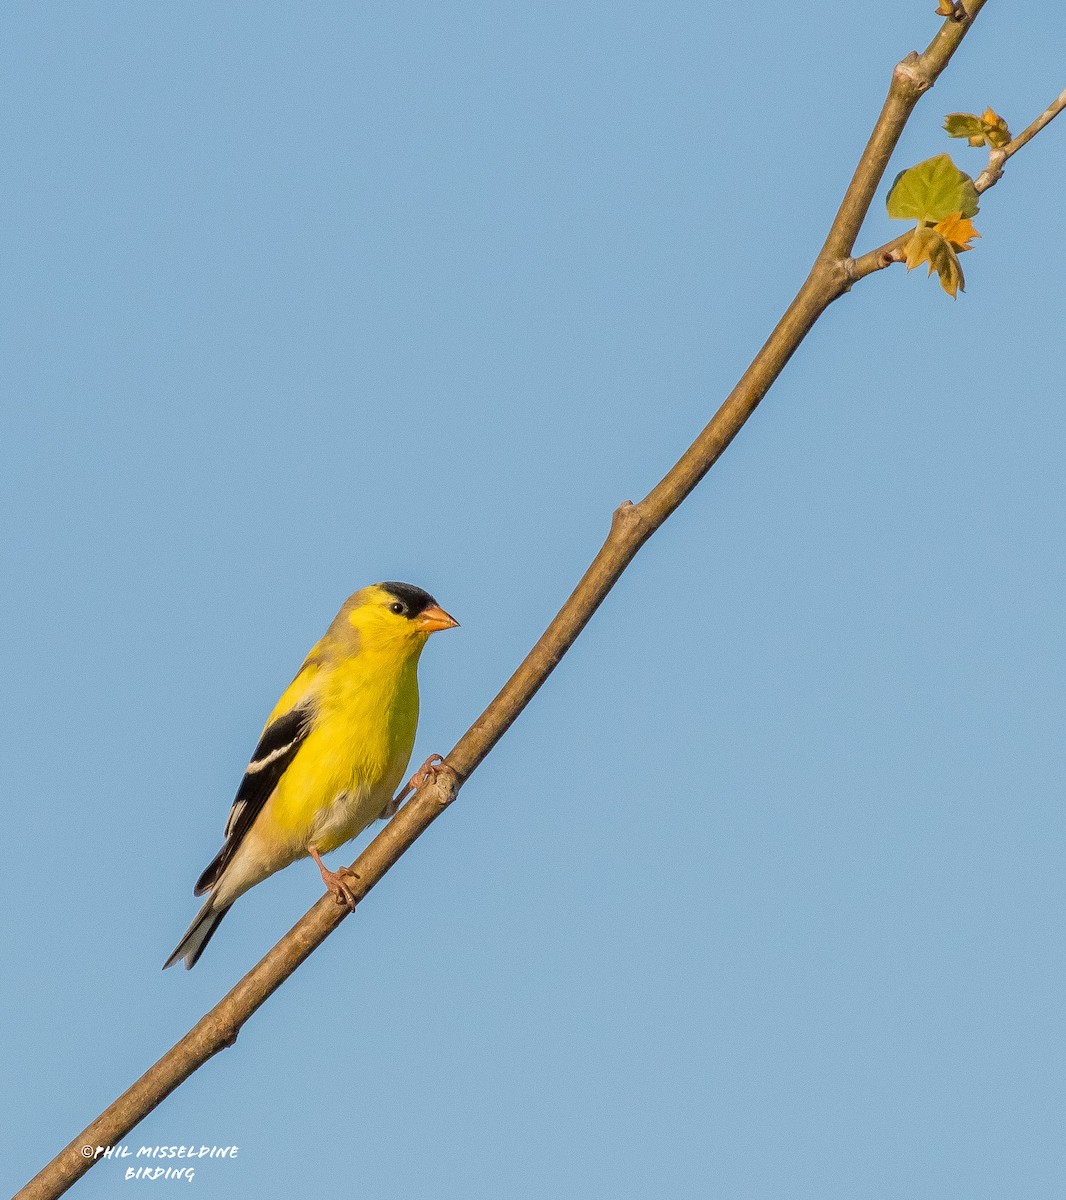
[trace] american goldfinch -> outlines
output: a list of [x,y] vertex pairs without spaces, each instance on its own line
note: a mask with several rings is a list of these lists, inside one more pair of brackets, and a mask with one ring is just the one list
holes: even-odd
[[359,590],[347,600],[272,711],[236,795],[225,830],[225,844],[197,881],[193,894],[210,896],[165,964],[164,970],[183,958],[187,969],[194,965],[229,908],[249,888],[303,856],[313,857],[330,892],[352,907],[355,900],[342,872],[330,872],[319,857],[357,836],[372,821],[392,811],[391,800],[405,772],[412,751],[418,717],[417,663],[430,633],[459,625],[425,590],[404,583],[384,582]]

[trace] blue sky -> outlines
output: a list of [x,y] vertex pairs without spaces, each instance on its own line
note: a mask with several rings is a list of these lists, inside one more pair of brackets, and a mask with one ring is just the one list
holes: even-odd
[[[349,592],[383,577],[426,586],[463,625],[426,649],[418,756],[449,749],[518,662],[588,564],[619,501],[646,493],[717,407],[801,282],[882,101],[892,64],[935,32],[934,2],[901,5],[473,3],[433,4],[7,5],[1,18],[4,185],[2,333],[4,563],[0,780],[9,829],[3,877],[0,1185],[19,1186],[193,1024],[321,894],[317,871],[301,862],[243,898],[193,973],[159,970],[196,908],[191,884],[215,852],[238,779],[274,699]],[[1027,147],[983,201],[964,296],[954,303],[920,272],[884,271],[832,307],[714,472],[636,561],[566,661],[444,816],[341,929],[211,1062],[133,1131],[128,1144],[237,1144],[238,1160],[203,1164],[190,1188],[201,1200],[351,1189],[381,1198],[1047,1196],[1064,1190],[1064,729],[1063,206],[1064,120]],[[1061,89],[1066,12],[990,3],[958,57],[911,122],[889,173],[947,149],[975,175],[984,157],[939,132],[944,113],[993,106],[1019,129]],[[102,1163],[75,1188],[85,1198],[123,1196],[120,1165]],[[883,214],[885,180],[859,249],[903,230]]]

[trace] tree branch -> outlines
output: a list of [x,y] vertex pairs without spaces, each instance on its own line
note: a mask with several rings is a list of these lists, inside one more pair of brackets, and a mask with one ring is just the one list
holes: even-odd
[[[1066,90],[1064,90],[1045,110],[1018,135],[1003,147],[990,149],[988,166],[974,180],[977,193],[982,194],[1002,179],[1004,163],[1021,149],[1066,108]],[[913,230],[908,231],[877,248],[851,261],[850,272],[852,279],[856,281],[898,262],[904,261],[906,244],[910,240]]]
[[958,5],[954,15],[945,20],[933,41],[923,54],[913,52],[895,67],[888,95],[864,153],[849,185],[821,254],[832,259],[846,259],[851,255],[857,236],[892,153],[919,98],[933,86],[984,5],[985,0],[970,0],[965,11]]
[[[923,54],[910,54],[894,69],[888,96],[810,275],[736,386],[702,432],[663,479],[637,504],[625,502],[615,511],[607,539],[571,595],[519,667],[446,758],[449,767],[418,790],[353,864],[355,898],[363,898],[441,813],[547,679],[643,544],[688,496],[744,425],[823,311],[850,288],[854,275],[850,252],[896,143],[919,97],[933,85],[966,34],[986,0],[970,0],[965,11],[958,5]],[[208,1014],[19,1192],[15,1200],[52,1200],[71,1186],[95,1162],[96,1148],[119,1144],[129,1131],[211,1056],[234,1043],[245,1021],[349,914],[328,896],[322,898]]]
[[1042,130],[1066,107],[1066,89],[1034,120],[1004,147],[990,149],[989,164],[975,180],[975,185],[979,193],[993,186],[1002,176],[1002,165]]

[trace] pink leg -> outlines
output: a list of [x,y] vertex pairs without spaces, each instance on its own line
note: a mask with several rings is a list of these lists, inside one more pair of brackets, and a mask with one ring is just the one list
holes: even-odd
[[347,880],[350,876],[357,878],[349,868],[344,868],[339,872],[330,871],[324,864],[316,848],[309,846],[308,851],[318,867],[327,889],[336,899],[338,903],[346,905],[353,913],[356,906],[356,896]]
[[387,820],[395,814],[410,794],[434,778],[440,773],[453,770],[439,754],[432,754],[411,778],[400,792],[386,807],[383,811],[380,819]]

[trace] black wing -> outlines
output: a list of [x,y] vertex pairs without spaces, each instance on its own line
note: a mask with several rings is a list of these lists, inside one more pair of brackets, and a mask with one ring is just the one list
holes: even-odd
[[194,889],[194,895],[203,894],[215,884],[302,745],[311,727],[314,711],[313,703],[305,702],[271,723],[264,732],[256,748],[237,792],[225,830],[226,841],[219,853],[199,878]]

